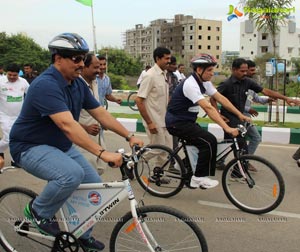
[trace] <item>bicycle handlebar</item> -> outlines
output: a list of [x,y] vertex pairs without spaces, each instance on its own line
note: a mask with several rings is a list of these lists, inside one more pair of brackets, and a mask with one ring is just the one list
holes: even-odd
[[[122,177],[122,180],[131,179],[131,180],[134,179],[134,174],[133,172],[134,164],[138,162],[139,158],[138,159],[138,154],[144,149],[138,146],[139,145],[134,145],[132,148],[132,152],[130,155],[126,154],[124,149],[119,149],[117,152],[122,154],[123,162],[121,166],[120,167],[119,166]],[[108,165],[112,167],[114,167],[115,164],[112,162],[108,162]]]
[[243,123],[245,124],[238,124],[237,127],[238,131],[239,131],[241,136],[244,137],[245,137],[247,132],[250,126],[251,127],[254,125],[248,122]]

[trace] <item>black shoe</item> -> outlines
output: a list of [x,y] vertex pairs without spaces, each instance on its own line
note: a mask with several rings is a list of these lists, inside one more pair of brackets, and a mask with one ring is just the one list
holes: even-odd
[[300,148],[298,148],[296,152],[293,154],[292,158],[297,161],[300,159]]
[[171,179],[166,178],[162,178],[161,176],[161,178],[157,178],[157,176],[153,175],[151,177],[150,175],[149,182],[159,184],[170,184],[171,180]]
[[219,170],[224,170],[226,166],[224,162],[217,162],[216,165],[216,169]]
[[81,245],[85,250],[89,252],[89,251],[93,252],[91,251],[100,251],[104,249],[105,247],[105,245],[101,242],[92,237],[91,237],[87,239],[85,239],[79,238],[80,244],[81,242]]
[[48,219],[42,218],[37,215],[35,211],[32,207],[33,200],[31,200],[26,206],[24,210],[24,214],[26,218],[32,222],[41,233],[47,235],[56,236],[60,231],[59,226],[56,220],[54,219]]
[[11,161],[11,166],[14,166],[16,168],[21,168],[18,164],[13,161]]

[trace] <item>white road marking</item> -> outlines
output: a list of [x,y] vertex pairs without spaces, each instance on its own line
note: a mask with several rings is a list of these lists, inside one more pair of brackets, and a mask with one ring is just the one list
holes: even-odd
[[[198,203],[202,205],[210,206],[219,208],[232,209],[238,209],[234,206],[229,204],[221,203],[206,201],[199,200]],[[300,214],[286,212],[278,211],[272,211],[268,213],[267,214],[279,216],[284,217],[296,218],[300,219]]]

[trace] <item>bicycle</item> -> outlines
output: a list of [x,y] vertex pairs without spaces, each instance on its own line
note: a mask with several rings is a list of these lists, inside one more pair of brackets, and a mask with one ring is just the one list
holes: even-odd
[[135,100],[137,96],[137,91],[131,91],[128,96],[127,99],[127,103],[130,109],[132,109],[134,111],[138,111],[138,108],[136,104]]
[[104,103],[103,107],[107,110],[108,110],[108,102],[106,98],[105,97],[103,101]]
[[[249,213],[258,214],[266,213],[275,209],[283,201],[285,190],[285,184],[282,176],[276,167],[266,159],[255,155],[248,155],[243,153],[238,144],[236,137],[231,140],[225,140],[218,143],[218,147],[217,160],[227,157],[232,151],[235,157],[227,163],[222,175],[222,186],[225,194],[232,204],[241,210]],[[194,148],[198,151],[196,147],[187,145],[183,139],[179,139],[179,145],[173,150],[165,146],[159,145],[148,145],[148,151],[143,153],[134,168],[134,172],[137,180],[141,187],[152,195],[158,197],[167,198],[175,195],[182,190],[184,186],[190,188],[190,181],[195,169],[198,157],[198,152],[193,159],[188,148]],[[240,134],[245,137],[247,130],[242,124],[239,127]],[[251,173],[248,169],[250,163],[259,171],[256,173]]]
[[[33,198],[37,196],[36,193],[26,188],[16,187],[8,188],[0,192],[0,243],[5,250],[9,252],[31,251],[32,252],[75,252],[83,250],[78,239],[82,234],[104,218],[104,216],[112,210],[123,200],[127,197],[129,201],[131,211],[127,212],[122,218],[119,218],[112,231],[109,246],[111,252],[120,251],[195,251],[208,252],[206,240],[202,232],[196,223],[187,215],[173,208],[158,205],[144,206],[143,202],[138,203],[135,198],[134,193],[127,175],[126,174],[130,169],[134,163],[138,161],[139,155],[133,147],[132,155],[122,154],[124,162],[120,168],[122,175],[122,181],[87,184],[81,184],[77,190],[72,194],[59,211],[61,218],[56,220],[60,220],[64,227],[65,231],[60,232],[56,237],[47,236],[37,231],[34,225],[29,220],[24,217],[23,210],[26,204]],[[6,167],[0,170],[1,173],[14,167]],[[139,152],[143,152],[143,148]]]

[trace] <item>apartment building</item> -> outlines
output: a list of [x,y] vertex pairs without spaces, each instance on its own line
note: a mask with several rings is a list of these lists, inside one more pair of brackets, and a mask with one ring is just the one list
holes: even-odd
[[[244,58],[252,59],[263,56],[267,52],[273,53],[273,47],[271,35],[265,31],[257,31],[253,21],[247,20],[240,24],[240,56]],[[275,39],[276,41],[276,54],[282,59],[287,59],[287,67],[290,68],[291,66],[291,58],[296,57],[300,58],[300,29],[296,29],[296,24],[294,20],[290,20],[285,24],[280,26],[280,29],[277,34]]]
[[176,14],[173,19],[158,19],[150,22],[149,26],[145,27],[141,24],[137,24],[134,29],[127,30],[124,36],[123,44],[126,52],[136,58],[140,57],[144,65],[150,64],[150,65],[154,64],[153,56],[153,50],[159,46],[163,46],[171,50],[171,53],[177,57],[178,63],[183,63],[189,70],[190,59],[194,56],[200,53],[208,53],[213,55],[218,59],[221,70],[222,35],[222,21],[200,19],[196,19],[189,15]]

